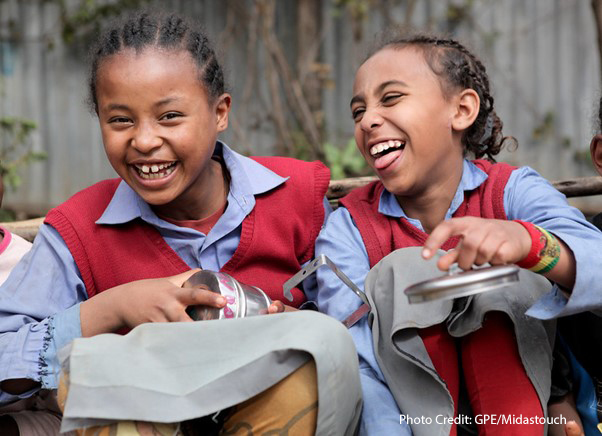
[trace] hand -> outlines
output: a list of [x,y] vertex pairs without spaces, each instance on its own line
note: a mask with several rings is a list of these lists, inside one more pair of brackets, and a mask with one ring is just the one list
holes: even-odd
[[425,259],[430,259],[449,238],[460,235],[461,239],[455,249],[449,251],[438,260],[437,265],[440,270],[447,270],[455,261],[464,271],[472,268],[473,264],[480,265],[488,262],[493,265],[509,264],[518,262],[527,256],[531,247],[531,238],[526,229],[518,223],[511,221],[471,217],[451,218],[441,223],[434,229],[425,242],[422,254]]
[[565,432],[566,436],[585,436],[585,435],[579,424],[574,421],[568,421],[565,426]]
[[272,314],[284,312],[289,312],[295,311],[299,310],[295,308],[284,304],[281,301],[277,300],[272,302],[268,308],[268,314]]
[[191,305],[202,305],[220,308],[226,305],[226,301],[224,297],[203,287],[182,287],[183,283],[198,270],[193,270],[172,277],[142,280],[126,284],[128,292],[119,291],[121,304],[117,305],[118,312],[124,325],[131,328],[146,322],[184,322],[192,320],[186,312],[186,308]]
[[164,278],[140,280],[117,286],[99,294],[83,303],[80,307],[80,313],[83,336],[90,336],[101,333],[112,332],[124,327],[131,328],[147,322],[162,322],[193,321],[186,312],[186,308],[191,305],[205,305],[218,308],[224,307],[226,303],[225,298],[218,294],[209,290],[200,288],[180,287],[193,274],[200,270],[196,269],[174,276]]

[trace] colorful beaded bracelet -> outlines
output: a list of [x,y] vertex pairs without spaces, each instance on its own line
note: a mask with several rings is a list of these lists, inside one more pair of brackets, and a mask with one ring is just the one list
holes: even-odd
[[560,245],[557,239],[550,233],[544,229],[531,223],[518,220],[514,220],[523,226],[529,233],[531,240],[531,248],[527,256],[515,264],[520,267],[527,269],[536,273],[543,274],[549,272],[558,263],[560,256]]

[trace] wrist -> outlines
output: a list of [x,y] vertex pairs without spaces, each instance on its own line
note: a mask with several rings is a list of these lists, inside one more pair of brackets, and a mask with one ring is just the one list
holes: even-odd
[[542,228],[531,223],[518,220],[513,220],[525,228],[530,236],[531,244],[528,254],[522,259],[515,264],[518,266],[540,274],[545,274],[554,268],[559,261],[560,253],[560,245],[558,241],[553,235]]
[[117,299],[112,298],[111,290],[108,290],[91,298],[80,305],[80,317],[82,337],[90,337],[98,334],[114,332],[126,326],[120,314],[121,312]]

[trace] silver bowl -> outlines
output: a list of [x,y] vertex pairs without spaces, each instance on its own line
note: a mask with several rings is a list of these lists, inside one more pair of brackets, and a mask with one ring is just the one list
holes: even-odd
[[181,287],[200,287],[204,285],[208,289],[221,295],[226,299],[226,306],[220,309],[208,306],[201,305],[189,306],[186,311],[193,320],[207,320],[237,318],[241,318],[263,314],[266,314],[268,308],[272,301],[262,290],[254,286],[247,285],[238,281],[226,273],[203,270],[192,275]]

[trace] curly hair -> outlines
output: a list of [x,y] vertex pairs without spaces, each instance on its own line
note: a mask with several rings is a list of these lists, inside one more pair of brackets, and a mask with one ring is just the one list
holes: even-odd
[[429,67],[440,79],[444,95],[448,96],[457,89],[472,89],[478,94],[480,101],[479,112],[473,124],[464,132],[462,140],[465,151],[471,153],[477,158],[486,157],[490,160],[495,162],[494,156],[498,154],[508,141],[517,146],[515,138],[508,136],[503,136],[502,131],[503,124],[494,109],[494,99],[491,94],[489,80],[486,69],[482,62],[463,45],[454,39],[422,34],[405,36],[397,36],[381,42],[377,48],[371,52],[370,57],[383,49],[388,48],[400,49],[409,46],[415,47],[421,50]]
[[97,75],[98,69],[103,59],[132,47],[137,53],[148,47],[155,47],[174,50],[186,50],[191,54],[199,70],[199,77],[207,92],[210,99],[215,99],[226,91],[223,71],[218,61],[215,53],[208,39],[200,27],[175,14],[165,14],[161,12],[154,12],[140,11],[124,18],[112,21],[99,37],[90,50],[89,59],[90,69],[88,82],[89,86],[89,100],[94,111],[98,113],[97,88]]

